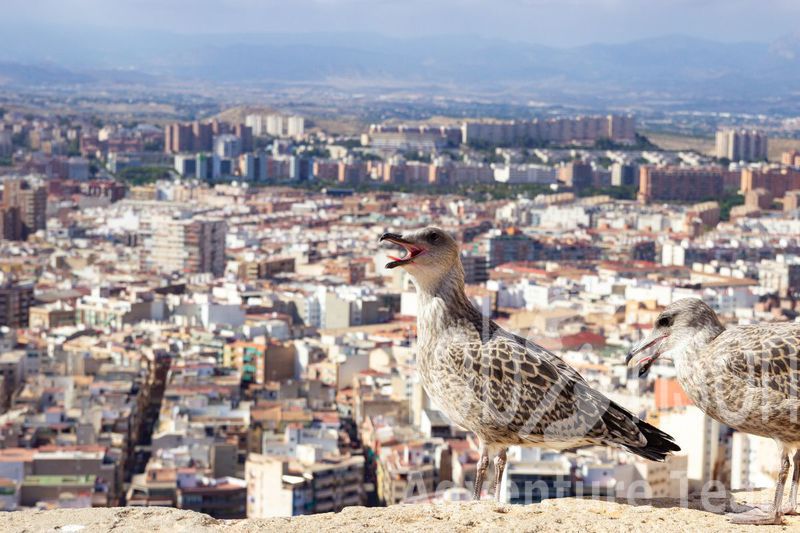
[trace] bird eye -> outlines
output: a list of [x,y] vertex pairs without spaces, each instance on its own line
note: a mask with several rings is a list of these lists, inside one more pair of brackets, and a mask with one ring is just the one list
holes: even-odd
[[669,327],[672,325],[673,321],[673,317],[671,316],[663,316],[657,320],[657,327]]
[[439,234],[437,233],[433,233],[429,235],[428,239],[430,243],[436,242],[439,238]]

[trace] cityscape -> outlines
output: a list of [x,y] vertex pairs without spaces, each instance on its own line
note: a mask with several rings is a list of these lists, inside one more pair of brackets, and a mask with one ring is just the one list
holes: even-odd
[[481,452],[477,437],[449,420],[424,390],[418,373],[417,319],[421,309],[414,283],[405,270],[385,268],[397,251],[378,240],[386,232],[407,232],[438,226],[458,241],[468,297],[482,315],[559,356],[605,396],[673,437],[681,450],[656,463],[619,449],[595,446],[564,450],[510,446],[505,475],[483,487],[487,499],[498,482],[500,502],[511,505],[587,495],[602,498],[676,498],[713,489],[750,490],[774,486],[778,448],[774,440],[735,430],[708,416],[681,389],[673,362],[659,359],[642,375],[625,363],[629,348],[647,336],[663,309],[682,298],[700,298],[728,325],[798,322],[800,306],[800,110],[759,101],[752,111],[696,100],[645,103],[647,93],[577,105],[575,94],[531,103],[469,89],[447,93],[407,85],[371,92],[352,86],[282,81],[273,85],[154,81],[151,87],[132,71],[89,81],[21,63],[13,71],[0,55],[0,510],[170,507],[207,514],[216,519],[260,519],[337,512],[352,506],[374,507],[471,501]]

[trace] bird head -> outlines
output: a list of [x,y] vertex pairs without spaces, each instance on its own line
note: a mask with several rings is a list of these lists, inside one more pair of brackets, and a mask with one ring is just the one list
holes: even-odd
[[651,333],[631,348],[626,357],[626,364],[640,365],[639,376],[644,375],[658,358],[665,354],[674,359],[682,354],[686,346],[691,342],[706,341],[716,336],[722,330],[722,326],[714,311],[702,300],[695,298],[685,298],[677,301],[668,306],[657,318]]
[[438,281],[445,275],[461,268],[460,259],[460,247],[454,238],[442,229],[434,227],[427,227],[416,231],[400,234],[387,232],[380,236],[380,242],[388,242],[403,248],[404,254],[398,257],[388,256],[392,261],[386,264],[386,268],[391,269],[398,267],[404,268],[417,282],[424,284]]

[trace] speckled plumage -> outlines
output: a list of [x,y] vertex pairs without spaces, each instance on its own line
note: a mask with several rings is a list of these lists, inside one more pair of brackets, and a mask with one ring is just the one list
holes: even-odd
[[454,423],[476,433],[487,445],[540,445],[561,449],[593,444],[618,445],[643,454],[649,442],[637,418],[590,387],[578,373],[561,359],[538,345],[505,331],[492,321],[484,319],[464,298],[457,306],[448,305],[437,296],[420,294],[420,311],[418,323],[418,369],[424,387],[433,400]]
[[526,445],[562,449],[595,444],[620,446],[649,459],[663,460],[668,452],[680,450],[671,437],[641,420],[593,389],[576,371],[555,355],[535,344],[508,332],[481,314],[467,298],[464,288],[464,274],[458,246],[452,238],[437,228],[427,228],[410,234],[386,234],[381,238],[403,246],[409,252],[404,258],[395,258],[387,267],[403,266],[411,275],[417,288],[418,302],[418,371],[426,392],[452,422],[477,434],[482,445],[475,490],[478,497],[490,449],[500,450],[496,464],[495,482],[501,478],[505,461],[505,448],[510,445]]
[[740,431],[773,438],[788,444],[800,445],[800,397],[798,393],[800,382],[798,350],[800,343],[800,326],[796,324],[766,324],[755,326],[744,326],[725,330],[704,348],[700,347],[688,352],[678,365],[679,379],[692,401],[712,417]]
[[[794,512],[800,476],[800,363],[800,324],[781,323],[740,326],[725,329],[712,309],[701,300],[690,298],[677,301],[669,306],[659,315],[652,334],[631,351],[630,358],[651,348],[655,349],[655,356],[647,357],[647,365],[662,354],[674,360],[679,382],[693,403],[711,417],[739,431],[776,439],[780,451],[780,467],[774,502],[769,513],[735,517],[734,522],[746,524],[780,524],[782,512]],[[789,467],[789,454],[795,450],[793,483],[788,508],[781,510],[782,495]]]

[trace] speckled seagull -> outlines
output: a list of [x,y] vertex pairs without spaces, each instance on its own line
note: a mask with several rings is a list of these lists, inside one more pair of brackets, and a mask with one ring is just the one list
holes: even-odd
[[402,267],[411,275],[418,293],[418,369],[423,386],[430,397],[454,423],[477,434],[481,448],[474,489],[474,498],[479,499],[491,452],[497,452],[495,459],[494,496],[499,499],[501,481],[506,462],[506,450],[509,445],[536,446],[563,450],[588,445],[618,446],[650,460],[662,461],[668,453],[679,449],[670,436],[645,422],[591,388],[579,374],[558,357],[539,346],[506,331],[480,313],[467,298],[464,288],[464,273],[458,244],[450,235],[438,228],[430,227],[407,234],[384,233],[379,239],[405,248],[404,257],[392,257],[386,268]]
[[[641,364],[640,375],[644,373],[660,355],[673,359],[679,382],[693,403],[711,417],[739,431],[772,438],[777,442],[780,452],[780,465],[773,505],[758,507],[744,513],[732,515],[732,522],[743,524],[782,524],[782,514],[796,514],[796,503],[800,470],[800,375],[798,350],[800,346],[800,325],[787,323],[740,326],[725,329],[712,309],[700,299],[689,298],[677,301],[666,308],[657,319],[652,333],[629,351],[627,361]],[[786,507],[782,507],[784,489],[789,469],[789,454],[793,451],[794,468],[789,501]]]

